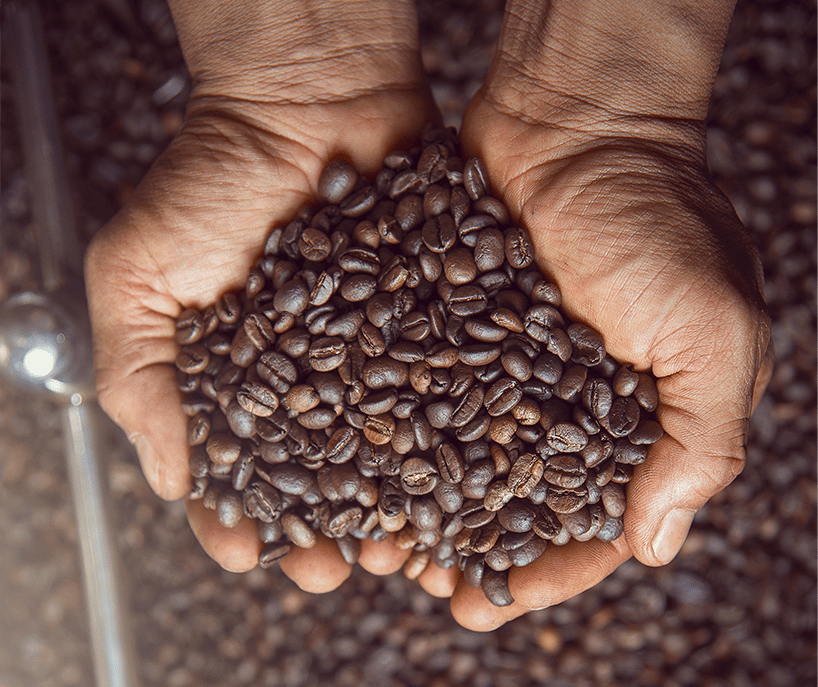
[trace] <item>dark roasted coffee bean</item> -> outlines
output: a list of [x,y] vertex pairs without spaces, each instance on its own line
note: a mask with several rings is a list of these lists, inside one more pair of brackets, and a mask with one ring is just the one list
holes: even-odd
[[615,398],[607,416],[601,421],[606,430],[614,437],[623,437],[631,433],[636,427],[640,418],[640,408],[638,403],[632,396]]
[[346,272],[352,274],[367,274],[375,277],[379,274],[381,266],[377,252],[369,248],[350,248],[345,251],[339,256],[338,261],[339,266]]
[[553,385],[553,391],[554,395],[566,401],[573,402],[580,397],[581,393],[586,381],[588,368],[584,365],[574,364],[567,368],[558,382]]
[[201,340],[204,335],[204,323],[201,311],[193,309],[184,309],[177,318],[176,323],[175,341],[179,344],[192,344]]
[[509,378],[505,378],[497,381],[487,390],[484,401],[484,404],[490,416],[495,417],[502,415],[510,411],[519,401],[522,397],[522,392],[516,380]]
[[462,346],[459,351],[459,360],[467,365],[476,366],[481,366],[488,365],[498,359],[501,353],[501,347],[496,344],[477,344],[473,345]]
[[547,344],[551,337],[551,330],[562,326],[563,320],[559,312],[553,307],[547,304],[542,303],[533,305],[527,310],[524,320],[524,326],[525,332],[535,340]]
[[417,169],[417,174],[428,184],[433,184],[442,179],[446,174],[446,160],[448,157],[448,150],[442,144],[430,144],[425,146],[418,160]]
[[585,325],[576,323],[569,326],[566,331],[573,347],[572,359],[575,363],[579,363],[588,366],[593,366],[599,363],[605,356],[605,346],[601,335],[597,331]]
[[559,383],[563,372],[563,363],[556,355],[546,352],[535,360],[533,366],[533,375],[538,379],[548,384],[553,385]]
[[319,406],[303,413],[299,413],[295,418],[302,427],[312,430],[324,429],[332,424],[336,417],[335,412],[330,408]]
[[347,348],[342,339],[338,337],[326,337],[315,340],[310,346],[309,351],[309,362],[312,369],[321,372],[328,372],[338,368],[347,356]]
[[[379,219],[377,225],[378,233],[383,243],[393,245],[401,243],[403,236],[403,232],[401,226],[395,218],[387,214],[383,214]],[[390,203],[392,201],[384,201]]]
[[534,368],[530,358],[521,351],[517,350],[511,350],[501,356],[501,362],[505,371],[512,377],[520,382],[524,382],[531,378]]
[[189,419],[187,427],[187,442],[189,446],[196,446],[204,443],[208,439],[211,429],[211,421],[209,415],[204,412],[199,412]]
[[266,545],[259,554],[258,563],[262,569],[267,569],[272,567],[277,564],[292,550],[292,545],[275,541]]
[[457,237],[457,230],[455,226],[454,220],[450,214],[446,213],[441,214],[430,218],[424,223],[422,230],[422,238],[424,243],[432,252],[439,253],[444,253],[450,250],[455,244]]
[[444,514],[432,495],[414,497],[411,502],[410,512],[408,515],[409,521],[417,528],[424,531],[435,530],[439,532]]
[[285,355],[271,351],[267,351],[261,355],[256,366],[256,370],[261,379],[268,383],[274,390],[280,394],[285,394],[289,390],[290,386],[296,382],[298,375],[296,368],[291,359]]
[[477,555],[472,555],[467,558],[463,572],[465,581],[473,588],[477,589],[481,588],[485,565],[482,558]]
[[380,330],[369,322],[365,322],[361,327],[358,333],[358,341],[365,354],[370,357],[377,357],[383,354],[386,350],[386,346]]
[[215,506],[215,511],[219,522],[223,527],[230,528],[236,527],[239,523],[243,514],[243,501],[241,496],[235,491],[230,488],[218,495]]
[[378,193],[372,186],[365,186],[365,187],[348,195],[339,205],[341,214],[345,217],[361,217],[371,210],[380,197]]
[[208,365],[210,358],[210,352],[201,344],[196,343],[183,346],[176,358],[176,366],[183,373],[192,375],[202,373]]
[[393,408],[397,401],[398,394],[396,389],[393,388],[367,395],[357,403],[359,410],[367,415],[377,415],[389,412]]
[[308,227],[304,231],[299,239],[299,250],[304,259],[316,262],[321,262],[329,257],[331,250],[331,243],[329,238],[324,232],[314,228]]
[[292,463],[286,463],[271,465],[264,465],[256,463],[256,471],[259,476],[281,492],[298,496],[304,494],[314,483],[315,479],[312,473],[302,466]]
[[295,315],[301,314],[309,304],[310,296],[310,291],[305,283],[301,279],[295,278],[285,284],[277,290],[274,300],[274,306],[277,312],[289,312]]
[[631,366],[626,365],[619,368],[615,374],[612,382],[613,390],[618,396],[628,396],[632,394],[640,381],[639,374],[632,370]]
[[465,329],[468,334],[478,341],[483,342],[499,342],[506,338],[509,334],[509,330],[496,324],[490,320],[469,318],[464,323]]
[[407,268],[407,261],[405,257],[398,255],[393,258],[381,271],[378,277],[377,286],[378,290],[392,293],[404,286],[409,276],[409,272]]
[[477,275],[477,269],[472,252],[468,248],[460,247],[452,250],[447,253],[443,263],[444,274],[449,282],[455,286],[459,286],[470,283]]
[[473,464],[467,469],[462,481],[461,486],[465,497],[471,499],[478,499],[482,500],[485,496],[489,484],[493,478],[495,473],[495,467],[493,461],[489,460],[479,460]]
[[271,523],[279,519],[281,514],[282,502],[279,493],[268,483],[261,481],[256,481],[245,488],[243,496],[244,500],[244,508],[250,516],[266,523]]
[[587,379],[582,391],[582,401],[584,406],[595,418],[599,419],[607,416],[610,410],[613,399],[613,390],[610,384],[607,380],[597,378]]
[[418,195],[411,194],[403,197],[398,203],[394,212],[394,217],[404,233],[408,233],[423,223],[424,219],[424,215],[425,199]]
[[426,416],[431,426],[437,429],[442,429],[448,425],[453,413],[453,407],[451,403],[447,401],[441,401],[429,404],[425,408]]
[[579,453],[585,463],[587,468],[594,468],[610,457],[613,453],[614,445],[606,434],[598,436],[590,437],[588,443]]
[[372,443],[378,445],[388,444],[392,440],[392,435],[395,429],[395,422],[393,416],[389,414],[384,414],[380,415],[367,417],[364,423],[364,436]]
[[457,447],[453,444],[449,442],[444,442],[437,448],[436,453],[437,465],[439,473],[443,480],[450,483],[458,483],[463,479],[465,467],[461,454]]
[[649,412],[653,412],[658,407],[658,392],[654,380],[648,375],[644,373],[638,373],[638,382],[633,392],[633,396],[640,405]]
[[613,458],[618,463],[633,465],[637,465],[643,463],[646,459],[648,451],[648,445],[644,444],[636,445],[631,442],[628,438],[619,438],[615,443],[613,450]]
[[407,384],[409,380],[409,366],[405,363],[383,356],[368,359],[363,368],[362,379],[368,388],[378,390],[390,387],[401,387]]
[[532,264],[534,257],[534,249],[527,231],[521,228],[510,228],[505,231],[504,243],[506,259],[510,265],[516,269],[522,269]]
[[279,402],[278,397],[271,388],[263,384],[254,382],[244,382],[236,395],[236,399],[240,406],[246,411],[256,416],[263,417],[271,416],[278,407]]
[[254,466],[254,457],[248,452],[243,451],[240,455],[238,459],[233,465],[231,473],[232,486],[238,492],[242,492],[247,486],[255,475]]
[[319,405],[321,399],[313,386],[308,384],[301,384],[293,387],[288,391],[284,399],[285,406],[290,410],[299,413],[307,412]]
[[[502,265],[505,257],[504,238],[502,232],[490,225],[480,227],[478,224],[474,242],[474,258],[477,269],[481,272],[489,272],[499,269]],[[468,228],[471,220],[466,220],[460,225],[461,236]]]
[[578,488],[586,481],[587,470],[584,463],[579,457],[569,454],[557,454],[549,457],[545,460],[544,472],[543,477],[549,484],[561,487],[570,488]]
[[571,513],[576,511],[583,507],[587,502],[587,490],[581,487],[577,488],[570,488],[554,485],[549,487],[545,502],[548,507],[556,513]]
[[281,520],[284,531],[293,543],[300,548],[308,549],[313,547],[317,544],[317,539],[316,535],[306,522],[296,513],[292,511],[287,511],[281,516]]
[[404,339],[415,342],[423,340],[427,338],[430,332],[430,324],[428,315],[424,312],[413,311],[408,313],[401,318],[399,326],[400,330],[400,336]]
[[269,544],[278,543],[284,534],[280,519],[278,519],[273,522],[268,523],[261,520],[257,520],[257,531],[260,541],[264,544]]
[[350,302],[358,302],[367,300],[375,294],[376,290],[376,280],[373,276],[366,274],[355,274],[345,280],[341,285],[340,293],[343,298]]
[[601,488],[602,503],[607,513],[614,517],[621,517],[625,511],[626,499],[623,488],[618,483],[610,482]]
[[611,542],[615,540],[624,533],[624,525],[622,519],[608,514],[604,523],[595,537],[604,542]]
[[470,198],[475,201],[487,194],[489,190],[488,174],[482,161],[478,158],[471,158],[464,164],[463,175],[463,184]]
[[551,540],[558,536],[562,528],[561,524],[557,518],[556,514],[549,508],[541,505],[532,523],[532,531],[539,537],[546,540]]
[[291,329],[278,338],[277,345],[278,351],[292,359],[296,359],[304,354],[308,351],[311,340],[309,333],[301,329]]
[[353,190],[358,179],[358,175],[355,169],[347,163],[342,161],[332,161],[321,172],[318,182],[318,193],[320,198],[327,203],[338,204]]
[[325,329],[325,335],[332,337],[339,337],[348,342],[355,339],[359,330],[366,318],[362,310],[355,310],[346,313],[328,322]]
[[513,566],[518,567],[522,567],[528,565],[538,559],[545,551],[547,547],[547,543],[544,539],[534,536],[528,542],[519,547],[509,550],[508,555],[509,559]]
[[239,439],[226,433],[218,433],[209,435],[206,445],[207,454],[212,462],[222,465],[233,464],[239,457],[241,450],[241,443]]
[[575,453],[581,451],[587,444],[588,440],[588,436],[582,428],[574,424],[562,422],[555,425],[550,428],[547,433],[547,440],[550,446],[558,452],[569,453]]
[[223,295],[217,302],[215,308],[218,319],[225,324],[233,324],[239,321],[242,308],[240,298],[234,293],[230,292]]
[[429,218],[443,213],[448,211],[450,206],[450,197],[451,193],[450,189],[433,183],[426,191],[423,197],[422,207],[425,218]]
[[664,432],[660,424],[653,420],[641,420],[633,431],[628,435],[628,439],[631,443],[639,445],[655,443],[663,436]]
[[530,530],[537,513],[536,507],[523,499],[514,498],[498,512],[498,520],[502,527],[511,532],[526,532]]
[[423,458],[414,457],[407,459],[400,467],[401,485],[406,493],[416,495],[421,495],[429,493],[434,489],[437,484],[439,477],[436,469],[433,465]]
[[474,442],[486,435],[489,429],[491,417],[485,415],[478,415],[466,424],[456,429],[455,434],[456,438],[462,442]]
[[462,427],[471,421],[481,409],[484,399],[484,392],[482,387],[478,386],[473,386],[469,391],[464,394],[462,399],[455,409],[450,422],[453,427]]
[[544,470],[544,466],[542,460],[532,453],[523,453],[514,462],[508,476],[508,484],[511,491],[516,497],[521,498],[528,496],[543,476]]

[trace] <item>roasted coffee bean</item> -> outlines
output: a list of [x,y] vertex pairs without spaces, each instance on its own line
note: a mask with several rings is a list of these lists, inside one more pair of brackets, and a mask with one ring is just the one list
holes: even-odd
[[329,321],[326,325],[325,334],[330,337],[339,337],[345,341],[349,342],[355,339],[359,330],[366,318],[362,310],[354,310],[339,316]]
[[444,253],[450,250],[455,244],[457,237],[457,230],[452,216],[446,212],[430,218],[424,223],[422,230],[422,238],[424,243],[428,249],[435,253]]
[[585,482],[587,474],[587,470],[583,461],[575,455],[569,454],[557,454],[548,457],[545,461],[543,478],[550,484],[561,487],[570,488],[578,488]]
[[208,439],[211,429],[211,421],[209,415],[204,412],[199,412],[189,419],[187,427],[187,442],[189,446],[196,446],[204,443]]
[[284,398],[284,403],[286,408],[297,413],[301,413],[306,412],[318,406],[321,400],[316,390],[312,385],[306,384],[300,384],[293,387],[289,390]]
[[656,442],[663,436],[664,432],[661,426],[658,422],[651,420],[641,420],[634,430],[628,435],[628,439],[631,443],[639,445],[648,444],[652,444]]
[[537,513],[536,507],[523,499],[514,498],[502,508],[500,510],[497,515],[500,525],[510,532],[528,532],[531,528]]
[[290,358],[283,354],[271,351],[267,351],[261,355],[256,366],[256,370],[260,378],[271,386],[273,390],[280,394],[286,394],[291,386],[298,380],[298,373],[295,366]]
[[210,353],[202,344],[194,343],[182,347],[176,358],[176,366],[182,373],[193,375],[203,372],[207,366],[210,360]]
[[638,382],[633,392],[633,396],[644,409],[649,412],[653,412],[658,407],[658,392],[655,381],[648,375],[644,373],[638,373]]
[[524,453],[517,458],[514,462],[508,476],[508,485],[510,490],[516,497],[521,498],[528,496],[543,476],[544,470],[544,466],[542,460],[532,453]]
[[314,547],[317,543],[317,538],[315,533],[304,520],[296,513],[292,511],[287,511],[281,516],[281,520],[284,531],[293,543],[299,548],[308,549]]
[[558,452],[569,453],[575,453],[581,451],[587,444],[588,440],[588,436],[582,428],[574,424],[562,422],[551,427],[547,433],[547,440],[550,446]]
[[[441,480],[438,480],[432,492],[434,497],[441,509],[445,513],[455,513],[462,507],[464,499],[460,485]],[[458,520],[459,526],[452,524],[451,529],[455,530],[447,532],[444,528],[443,536],[455,536],[462,526],[462,521]]]
[[400,467],[401,484],[406,493],[416,495],[421,495],[429,493],[435,488],[439,478],[436,468],[426,460],[422,458],[415,457],[407,459]]
[[559,312],[553,307],[547,304],[540,303],[532,306],[527,310],[524,320],[524,331],[535,340],[546,344],[550,341],[551,335],[551,330],[562,326],[563,320]]
[[632,370],[631,366],[626,365],[619,368],[615,374],[612,383],[614,392],[619,396],[628,396],[632,394],[636,388],[639,382],[639,374]]
[[508,412],[519,402],[522,397],[522,392],[516,380],[509,378],[505,378],[497,381],[487,390],[484,400],[484,404],[490,416],[495,417],[502,415]]
[[263,417],[271,416],[278,407],[279,402],[278,397],[271,388],[263,384],[254,382],[244,382],[236,395],[236,399],[240,406],[246,411],[256,416]]
[[562,529],[562,525],[559,521],[555,513],[549,508],[541,505],[532,523],[532,531],[539,537],[546,540],[551,540],[557,537]]
[[505,328],[500,326],[489,320],[468,318],[465,322],[464,326],[467,333],[476,340],[482,342],[497,342],[501,341],[507,337],[510,331]]
[[345,197],[339,204],[341,214],[345,217],[360,217],[364,215],[372,209],[379,198],[378,192],[372,186],[366,186],[358,190],[353,192]]
[[523,567],[535,561],[544,553],[547,547],[546,541],[540,537],[534,536],[524,544],[508,551],[508,556],[511,563],[514,567]]
[[243,514],[243,501],[241,496],[235,490],[228,489],[219,495],[216,501],[215,510],[219,522],[223,527],[232,528],[236,527],[239,523]]
[[386,350],[386,346],[380,330],[369,322],[365,322],[358,332],[358,342],[365,354],[370,357],[377,357],[383,354]]
[[582,364],[588,366],[593,366],[599,363],[605,356],[605,349],[604,342],[601,335],[593,329],[585,325],[576,323],[569,326],[566,331],[572,344],[573,349],[572,358],[573,362]]
[[470,499],[478,499],[482,500],[486,494],[488,486],[494,477],[495,471],[495,467],[493,461],[489,460],[479,460],[471,465],[466,471],[461,484],[464,496]]
[[409,367],[406,363],[400,362],[384,356],[374,358],[370,358],[365,364],[363,369],[362,378],[367,387],[376,390],[392,387],[400,387],[406,385],[409,379]]
[[404,339],[415,342],[424,340],[428,337],[431,328],[428,315],[424,312],[415,312],[408,313],[401,318],[399,326],[400,330],[400,336]]
[[347,163],[342,161],[332,161],[322,171],[318,181],[318,193],[320,198],[327,203],[338,204],[353,190],[358,179],[358,175],[355,169]]
[[294,463],[285,463],[266,466],[256,463],[256,471],[259,476],[281,492],[298,496],[304,494],[314,483],[315,478],[307,469]]
[[231,474],[231,482],[234,489],[238,492],[242,492],[247,486],[252,478],[255,474],[254,467],[254,457],[249,452],[243,451],[232,467]]
[[583,507],[587,502],[587,490],[581,487],[573,488],[551,485],[548,490],[545,503],[550,509],[556,513],[571,513],[576,511]]
[[[475,367],[489,365],[500,357],[501,351],[500,345],[492,344],[474,344],[460,347],[458,355],[460,361],[464,363]],[[498,373],[502,371],[501,364],[498,369]],[[484,378],[482,381],[489,381]]]
[[203,317],[201,312],[197,310],[188,308],[182,311],[176,321],[176,331],[174,336],[175,342],[182,345],[195,343],[203,338],[205,329]]
[[448,306],[451,313],[460,317],[469,317],[477,315],[486,310],[488,302],[488,298],[484,289],[479,286],[472,284],[456,287],[452,292],[448,302]]
[[613,401],[613,390],[610,384],[607,380],[596,378],[591,378],[586,381],[582,391],[582,401],[584,406],[595,418],[600,419],[607,416],[610,411],[611,405]]
[[501,355],[501,362],[505,371],[512,377],[520,382],[524,382],[531,378],[534,369],[530,358],[524,352],[517,350],[512,350]]
[[488,174],[482,161],[478,158],[471,158],[464,164],[463,175],[463,184],[471,200],[475,201],[487,194],[489,190]]
[[615,462],[630,465],[637,465],[643,463],[646,459],[648,452],[648,445],[644,444],[637,445],[632,443],[630,437],[618,439],[615,443],[613,450],[613,457]]
[[640,406],[632,396],[615,398],[608,414],[602,421],[604,427],[613,437],[624,437],[631,433],[636,427],[640,418]]
[[480,410],[484,402],[485,394],[482,387],[478,386],[473,386],[464,394],[462,399],[455,409],[450,420],[451,425],[457,428],[462,427],[472,421]]
[[622,519],[608,514],[603,525],[595,537],[604,542],[610,542],[615,540],[624,533],[624,525]]
[[340,366],[346,359],[347,355],[347,349],[343,340],[339,337],[330,336],[317,339],[311,344],[309,350],[309,362],[312,369],[321,372],[326,372],[334,370]]
[[506,230],[504,240],[505,253],[508,263],[516,269],[523,269],[531,264],[534,258],[534,249],[527,231],[520,228],[511,228]]
[[583,365],[576,364],[568,367],[563,373],[559,381],[553,385],[553,391],[554,395],[568,402],[575,402],[580,396],[586,381],[588,372],[588,368]]
[[279,494],[272,486],[265,482],[261,481],[255,481],[244,489],[244,507],[249,516],[266,523],[271,523],[278,520],[282,511],[282,500]]
[[601,496],[603,505],[608,514],[615,517],[621,517],[625,511],[626,499],[623,488],[618,483],[610,482],[601,488]]
[[299,250],[304,259],[316,262],[321,262],[329,257],[331,250],[331,243],[329,237],[322,231],[318,229],[310,227],[306,228],[299,239]]
[[364,423],[364,436],[372,443],[378,445],[386,444],[390,442],[395,428],[395,421],[391,414],[383,414],[381,415],[367,417]]
[[579,453],[583,459],[587,468],[594,468],[610,457],[613,453],[614,446],[610,439],[605,434],[597,437],[590,437],[588,443]]
[[473,280],[477,275],[477,269],[472,252],[468,248],[460,247],[452,250],[447,253],[443,263],[444,273],[447,279],[452,285],[457,286],[467,284]]
[[350,248],[345,251],[339,256],[338,261],[339,266],[346,272],[352,274],[366,274],[372,276],[378,276],[381,267],[380,260],[376,251],[369,248]]
[[456,438],[462,442],[475,442],[486,434],[489,430],[491,417],[485,415],[478,415],[466,424],[456,429],[455,434]]
[[355,274],[345,280],[341,285],[340,293],[343,298],[350,302],[358,302],[367,300],[375,294],[377,282],[373,276],[366,274]]

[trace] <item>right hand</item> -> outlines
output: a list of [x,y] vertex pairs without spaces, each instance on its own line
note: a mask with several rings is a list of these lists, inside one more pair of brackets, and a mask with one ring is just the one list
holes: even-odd
[[[413,3],[385,0],[377,21],[369,1],[365,10],[351,2],[325,3],[309,15],[300,16],[298,6],[236,2],[171,3],[194,87],[183,127],[118,214],[94,237],[86,257],[87,290],[93,329],[99,402],[135,444],[146,478],[156,493],[167,500],[184,497],[190,489],[186,424],[175,379],[175,319],[185,307],[203,308],[228,291],[240,289],[271,228],[286,222],[315,197],[319,173],[330,159],[344,156],[363,174],[378,169],[385,152],[416,141],[424,124],[439,118],[422,78]],[[226,569],[242,572],[255,566],[260,547],[254,523],[244,518],[236,528],[227,530],[198,501],[187,502],[190,524],[205,550]],[[325,591],[339,585],[351,571],[331,541],[322,539],[314,549],[294,552],[282,562],[283,571],[309,591]],[[367,547],[361,560],[375,572],[389,572],[402,564],[404,553],[385,545]]]

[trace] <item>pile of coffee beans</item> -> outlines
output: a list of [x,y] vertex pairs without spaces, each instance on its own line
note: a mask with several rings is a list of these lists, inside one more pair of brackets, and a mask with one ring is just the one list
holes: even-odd
[[506,571],[535,561],[550,544],[563,545],[571,539],[612,541],[622,534],[627,482],[663,430],[652,417],[658,401],[654,379],[608,357],[601,335],[586,325],[569,322],[560,311],[561,291],[538,272],[528,232],[511,224],[508,209],[490,194],[486,172],[480,159],[461,160],[454,130],[431,130],[416,149],[388,154],[371,184],[345,162],[330,162],[319,178],[320,208],[302,210],[294,220],[272,231],[241,292],[227,294],[205,310],[186,309],[177,320],[178,380],[189,419],[190,469],[195,481],[190,498],[201,498],[225,527],[234,527],[243,516],[256,519],[263,544],[258,564],[270,567],[295,547],[314,547],[317,532],[334,539],[345,560],[355,563],[364,537],[380,542],[393,532],[395,545],[411,552],[403,571],[413,579],[431,562],[443,568],[459,564],[467,581],[498,606],[511,603]]

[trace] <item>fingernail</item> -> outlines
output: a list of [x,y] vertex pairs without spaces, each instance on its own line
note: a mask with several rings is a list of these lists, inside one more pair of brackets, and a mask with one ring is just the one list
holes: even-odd
[[128,438],[135,448],[144,473],[146,477],[151,484],[152,488],[156,488],[154,482],[151,478],[156,476],[159,461],[156,453],[149,441],[142,433],[133,433]]
[[666,515],[652,543],[652,550],[657,561],[662,565],[667,564],[675,558],[684,543],[696,512],[695,510],[683,508],[676,508]]

